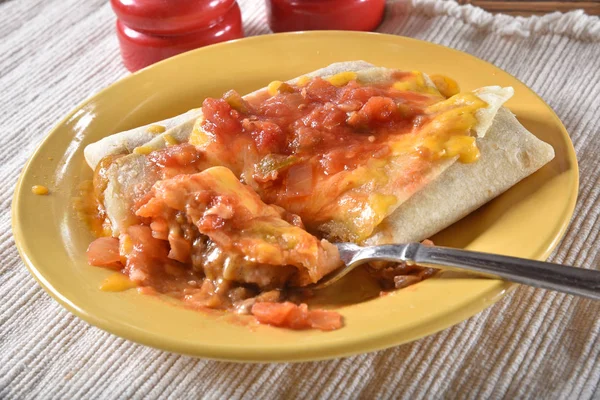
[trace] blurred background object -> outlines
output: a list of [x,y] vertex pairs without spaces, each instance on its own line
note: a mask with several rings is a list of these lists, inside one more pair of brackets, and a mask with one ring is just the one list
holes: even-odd
[[273,32],[283,32],[309,30],[348,30],[367,31],[374,30],[379,25],[383,18],[385,6],[385,0],[266,0],[268,24]]
[[488,11],[495,13],[499,13],[520,16],[542,15],[548,13],[557,11],[562,12],[567,12],[579,9],[590,15],[600,15],[600,1],[596,0],[567,0],[557,1],[539,0],[535,1],[519,0],[456,0],[460,4],[469,4],[480,7]]
[[117,17],[116,29],[124,65],[132,72],[164,59],[199,47],[243,37],[241,13],[236,0],[111,0],[111,5]]
[[[159,61],[184,52],[215,43],[241,38],[244,34],[240,9],[236,0],[109,0],[117,17],[116,29],[124,65],[133,72]],[[266,5],[266,20],[272,32],[284,32],[310,30],[345,30],[372,31],[377,29],[385,16],[386,0],[251,0]],[[566,12],[580,9],[590,15],[600,15],[600,0],[532,0],[455,0],[460,4],[468,4],[482,8],[490,12],[521,16],[540,15],[557,11]],[[409,0],[394,0],[403,3]],[[442,3],[448,0],[438,0]]]

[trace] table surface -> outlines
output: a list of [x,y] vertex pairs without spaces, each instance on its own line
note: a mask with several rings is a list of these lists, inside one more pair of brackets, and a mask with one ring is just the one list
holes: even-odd
[[538,0],[534,1],[520,0],[457,0],[461,4],[469,4],[480,7],[488,11],[495,13],[501,13],[510,15],[521,16],[542,15],[547,13],[556,11],[565,12],[580,9],[584,10],[588,15],[600,15],[600,0],[566,0],[560,1]]
[[[392,398],[425,399],[431,398],[498,399],[504,398],[599,399],[600,391],[600,302],[521,286],[492,307],[455,326],[407,345],[344,359],[298,364],[236,364],[179,356],[132,343],[90,326],[64,310],[37,285],[18,257],[10,227],[10,206],[15,183],[25,162],[52,126],[83,100],[128,74],[121,62],[114,27],[114,16],[107,0],[0,0],[0,118],[3,130],[3,149],[0,153],[0,337],[0,399],[45,398],[249,398]],[[386,18],[377,31],[426,40],[468,52],[511,73],[538,93],[556,112],[570,133],[579,161],[581,179],[578,203],[571,224],[549,260],[594,269],[600,265],[600,136],[600,19],[578,12],[521,18],[487,13],[478,8],[449,1],[403,0],[389,2]],[[240,0],[246,35],[268,34],[263,0]]]

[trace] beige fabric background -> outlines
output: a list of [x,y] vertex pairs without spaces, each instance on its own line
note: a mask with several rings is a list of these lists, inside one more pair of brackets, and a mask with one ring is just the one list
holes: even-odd
[[[408,345],[346,359],[300,364],[238,364],[209,361],[170,354],[131,343],[87,325],[60,307],[33,280],[18,257],[10,229],[10,204],[16,179],[23,164],[53,124],[84,99],[127,74],[121,63],[113,27],[114,18],[107,0],[0,0],[0,117],[3,141],[0,169],[0,398],[330,398],[509,398],[582,399],[600,398],[600,303],[523,287],[482,313],[450,329]],[[420,0],[409,4],[390,3],[388,17],[379,30],[432,41],[472,53],[501,67],[528,84],[554,108],[572,136],[581,167],[581,189],[573,223],[551,260],[599,269],[600,154],[600,20],[578,13],[523,19],[491,15],[470,6],[463,7],[447,1]],[[266,34],[263,0],[241,0],[247,35]]]

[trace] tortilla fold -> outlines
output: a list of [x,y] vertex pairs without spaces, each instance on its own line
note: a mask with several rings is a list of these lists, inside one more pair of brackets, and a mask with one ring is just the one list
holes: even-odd
[[554,149],[548,144],[540,140],[524,128],[507,108],[501,108],[484,138],[476,140],[482,156],[477,162],[470,164],[455,163],[436,179],[395,210],[366,242],[366,244],[405,243],[420,241],[431,236],[449,226],[504,192],[526,177],[530,175],[554,158]]

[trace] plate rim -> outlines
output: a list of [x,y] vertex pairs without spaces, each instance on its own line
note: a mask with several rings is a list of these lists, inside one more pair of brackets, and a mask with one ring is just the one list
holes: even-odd
[[372,32],[324,31],[300,31],[248,37],[221,43],[189,51],[151,65],[119,79],[82,101],[50,129],[37,146],[22,168],[17,181],[11,203],[11,225],[13,236],[19,255],[29,272],[45,291],[65,309],[86,322],[109,333],[137,343],[157,349],[179,354],[216,360],[235,362],[297,362],[314,361],[345,357],[371,352],[415,341],[437,333],[472,317],[494,304],[516,289],[519,285],[514,283],[498,281],[500,288],[492,290],[496,293],[480,302],[467,304],[442,316],[433,324],[422,324],[405,329],[404,332],[413,332],[409,338],[397,340],[398,331],[365,339],[347,340],[340,344],[333,344],[325,348],[313,348],[300,354],[294,349],[288,352],[284,348],[260,349],[245,348],[241,352],[233,346],[197,343],[194,348],[201,351],[189,351],[189,345],[180,340],[171,341],[157,340],[164,337],[144,330],[118,324],[103,317],[87,311],[71,301],[54,288],[28,257],[25,235],[18,222],[20,213],[19,199],[24,191],[23,180],[44,145],[51,140],[57,129],[68,121],[78,112],[121,81],[133,79],[148,70],[165,63],[171,63],[195,53],[218,47],[228,46],[232,43],[269,40],[273,37],[317,36],[382,36],[401,41],[410,41],[440,47],[487,64],[502,71],[523,85],[542,102],[551,113],[554,121],[566,135],[566,152],[573,161],[574,190],[565,209],[565,214],[553,242],[535,258],[544,261],[553,252],[564,237],[573,217],[577,202],[580,182],[578,161],[571,138],[566,128],[555,112],[537,93],[511,74],[489,62],[463,51],[423,40],[396,35]]

